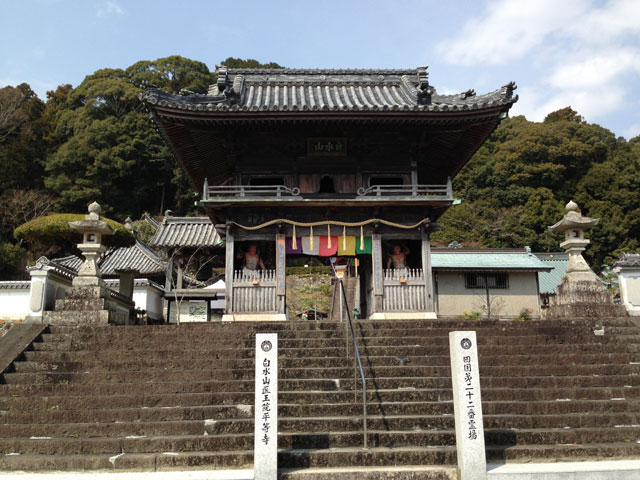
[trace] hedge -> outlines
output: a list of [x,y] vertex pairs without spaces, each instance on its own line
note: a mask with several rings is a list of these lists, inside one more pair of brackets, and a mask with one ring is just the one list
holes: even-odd
[[[85,215],[81,214],[56,214],[38,218],[21,225],[14,230],[14,237],[19,240],[23,240],[33,244],[66,246],[72,248],[83,239],[81,234],[70,227],[68,223],[85,219]],[[127,247],[135,244],[135,238],[131,232],[122,224],[107,218],[102,218],[109,226],[115,230],[115,234],[103,237],[102,241],[105,246],[112,247]]]

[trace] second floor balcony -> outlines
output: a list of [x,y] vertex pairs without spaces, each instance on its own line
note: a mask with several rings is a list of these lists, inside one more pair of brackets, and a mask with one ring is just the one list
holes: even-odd
[[205,178],[203,190],[202,202],[209,205],[224,204],[274,204],[278,203],[316,205],[342,203],[351,205],[358,204],[398,204],[402,203],[413,204],[449,203],[454,201],[452,187],[450,179],[444,184],[425,185],[421,184],[410,185],[374,185],[367,187],[361,187],[351,193],[320,192],[314,193],[302,193],[299,187],[290,187],[283,185],[238,185],[210,186]]

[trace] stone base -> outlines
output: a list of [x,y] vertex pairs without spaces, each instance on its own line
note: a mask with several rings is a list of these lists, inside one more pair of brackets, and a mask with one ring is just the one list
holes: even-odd
[[108,310],[92,311],[48,311],[43,313],[43,322],[47,324],[56,325],[105,325],[109,324],[111,314],[118,314],[115,312],[111,312]]
[[542,319],[561,318],[590,317],[623,317],[627,315],[626,309],[621,305],[614,304],[612,294],[604,289],[602,285],[597,281],[581,280],[583,281],[572,281],[568,277],[564,277],[556,296],[550,298],[550,306],[542,311]]
[[369,316],[369,320],[436,320],[437,316],[435,312],[387,312],[381,313],[377,312],[379,313],[374,313]]
[[252,314],[224,314],[222,317],[222,321],[225,322],[257,321],[274,322],[287,321],[287,316],[284,314],[262,314],[258,313]]
[[117,299],[113,299],[104,285],[92,285],[88,286],[75,286],[71,288],[64,299],[56,300],[54,311],[43,313],[43,323],[58,325],[104,325],[108,324],[125,325],[129,323],[129,305],[124,305]]

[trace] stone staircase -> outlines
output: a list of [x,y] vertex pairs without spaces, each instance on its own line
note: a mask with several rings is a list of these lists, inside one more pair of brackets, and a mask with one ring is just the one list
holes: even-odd
[[[0,470],[146,470],[251,468],[253,453],[253,372],[255,332],[279,332],[279,465],[288,479],[310,468],[369,466],[454,465],[456,458],[452,396],[449,377],[448,332],[452,330],[477,330],[488,461],[516,462],[640,458],[640,330],[625,319],[538,321],[439,320],[435,321],[360,321],[355,323],[367,378],[369,450],[362,450],[362,407],[359,381],[354,385],[353,357],[345,358],[344,323],[303,321],[273,324],[219,323],[152,326],[51,326],[4,378],[0,389]],[[451,479],[450,472],[438,469],[405,478]],[[603,327],[604,336],[593,333]]]

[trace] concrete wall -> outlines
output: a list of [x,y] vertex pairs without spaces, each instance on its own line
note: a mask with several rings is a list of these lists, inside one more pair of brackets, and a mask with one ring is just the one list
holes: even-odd
[[[0,322],[22,320],[35,312],[30,308],[31,298],[31,286],[32,282],[40,283],[41,296],[40,311],[52,311],[56,299],[64,298],[66,291],[71,285],[50,278],[38,277],[29,281],[21,282],[20,288],[15,288],[17,282],[0,282]],[[162,319],[162,290],[143,279],[135,282],[133,298],[137,308],[146,310],[149,317],[155,319]],[[107,280],[107,285],[117,291],[119,281]]]
[[640,268],[626,268],[618,271],[618,275],[621,299],[629,315],[634,316],[640,316]]
[[133,300],[137,307],[146,310],[148,317],[157,320],[161,319],[163,315],[162,302],[162,292],[155,288],[150,286],[134,286]]
[[9,322],[19,320],[24,320],[25,316],[29,313],[30,287],[30,281],[24,281],[20,282],[16,281],[4,281],[0,283],[0,323]]
[[[436,311],[438,315],[449,316],[456,316],[478,312],[486,315],[486,295],[484,289],[469,289],[465,287],[465,272],[447,272],[439,271],[435,274],[437,281],[437,306]],[[540,315],[536,272],[514,272],[508,274],[509,280],[507,289],[490,289],[490,296],[492,316],[511,317],[518,316],[523,309],[529,309],[534,317]]]

